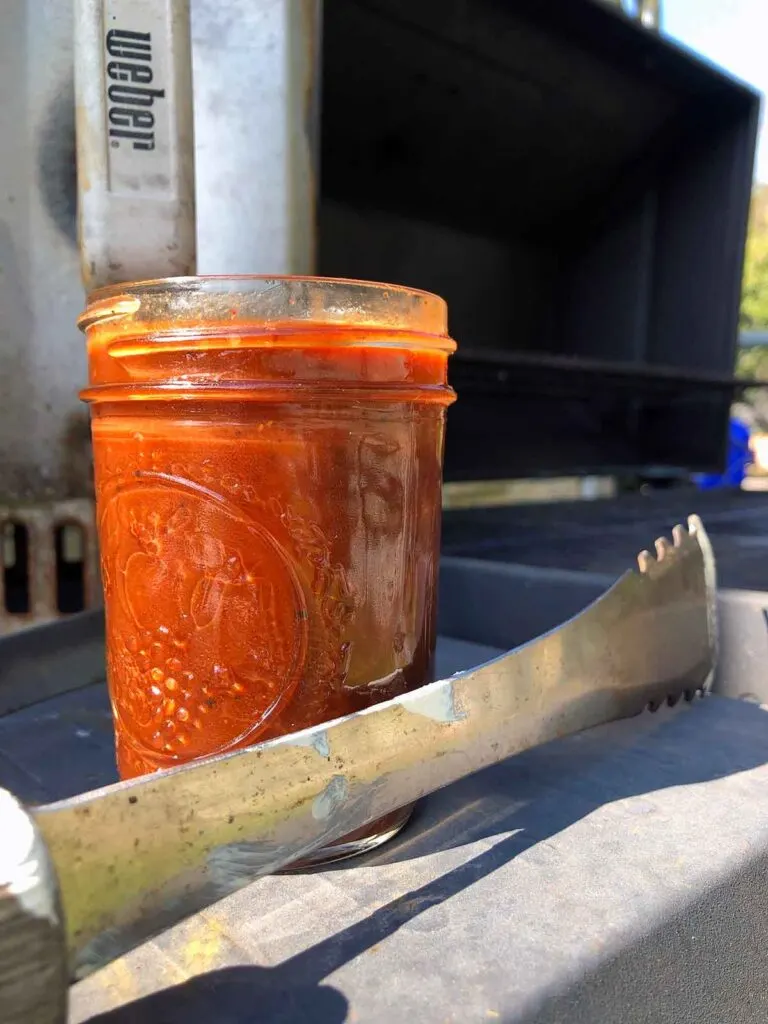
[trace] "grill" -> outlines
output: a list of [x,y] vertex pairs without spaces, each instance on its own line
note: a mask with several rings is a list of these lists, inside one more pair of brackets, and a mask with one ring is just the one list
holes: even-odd
[[[391,280],[445,294],[463,350],[453,372],[460,399],[449,428],[446,470],[452,480],[714,468],[723,454],[732,380],[740,275],[758,107],[755,94],[637,25],[658,26],[660,4],[620,2],[629,19],[591,0],[436,2],[337,0],[325,5],[323,43],[317,45],[311,3],[192,0],[200,272],[289,272],[314,267],[321,273]],[[69,1021],[251,1021],[482,1021],[546,1024],[556,1021],[765,1021],[764,1000],[755,987],[766,944],[768,690],[765,674],[768,499],[760,495],[707,495],[684,490],[664,496],[445,514],[438,667],[441,676],[476,665],[567,620],[605,590],[638,549],[691,511],[699,511],[712,534],[721,572],[721,656],[714,697],[535,748],[427,800],[401,839],[365,860],[317,874],[269,877],[188,920],[72,988]],[[82,342],[73,325],[82,304],[76,227],[71,3],[20,0],[0,5],[2,132],[0,250],[0,784],[31,804],[71,796],[115,780],[111,712],[104,676],[104,645],[86,413],[75,397],[85,378]],[[323,65],[323,119],[315,119],[313,82]],[[15,946],[0,942],[0,980]]]
[[0,578],[0,636],[31,626],[43,624],[64,616],[94,608],[101,603],[96,532],[93,504],[89,499],[69,499],[41,504],[0,506],[0,543],[2,551],[2,574]]

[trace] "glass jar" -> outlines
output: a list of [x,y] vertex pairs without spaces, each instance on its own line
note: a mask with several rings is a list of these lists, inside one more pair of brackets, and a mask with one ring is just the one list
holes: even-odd
[[[436,296],[400,287],[341,280],[245,277],[172,279],[111,287],[94,292],[80,321],[87,340],[90,385],[82,397],[91,404],[98,525],[107,623],[107,659],[119,772],[123,779],[238,748],[346,715],[432,680],[445,409],[456,397],[447,384],[447,358],[456,346],[447,334],[445,303]],[[321,853],[324,860],[368,849],[395,833],[408,817],[408,808]]]

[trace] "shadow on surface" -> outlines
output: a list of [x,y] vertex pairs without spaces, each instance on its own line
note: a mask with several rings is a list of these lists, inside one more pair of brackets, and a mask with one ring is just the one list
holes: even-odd
[[[536,844],[549,839],[606,803],[673,786],[706,782],[753,768],[768,761],[768,717],[755,707],[713,697],[689,710],[658,719],[648,718],[592,732],[527,753],[450,788],[430,800],[402,841],[357,863],[373,866],[427,855],[441,849],[507,833],[495,845],[435,879],[385,904],[363,919],[291,957],[274,968],[221,968],[92,1019],[93,1024],[252,1024],[256,1022],[331,1024],[348,1019],[347,999],[338,989],[322,984],[326,978],[433,907],[447,901]],[[504,1018],[523,1024],[555,1024],[571,1020],[598,1021],[755,1021],[759,1018],[714,1009],[726,998],[736,999],[750,965],[763,960],[762,901],[753,895],[764,891],[766,868],[762,861],[751,875],[740,873],[722,890],[713,890],[677,919],[680,901],[656,932],[629,949],[606,947],[604,965],[534,1011]],[[743,907],[748,935],[742,935],[742,962],[728,985],[724,979],[739,923],[735,906]],[[690,963],[699,958],[695,998],[702,1011],[689,1013]],[[757,978],[747,990],[754,1005],[768,987]],[[616,999],[635,1000],[629,1009]],[[370,983],[374,989],[382,980],[374,976]],[[655,1009],[648,1007],[653,992]]]
[[364,920],[341,931],[274,968],[242,967],[215,970],[122,1007],[91,1018],[90,1024],[228,1024],[254,1024],[262,1021],[277,1024],[332,1024],[346,1020],[347,1000],[338,990],[319,984],[323,979],[376,944],[386,939],[423,912],[442,903],[500,867],[524,848],[515,835],[498,843],[491,849],[426,885],[409,892],[378,909]]
[[214,971],[90,1019],[90,1024],[258,1024],[295,1024],[306,1021],[316,1024],[343,1024],[347,1019],[349,1006],[346,997],[331,986],[314,984],[303,988],[301,983],[287,977],[282,970],[239,966]]

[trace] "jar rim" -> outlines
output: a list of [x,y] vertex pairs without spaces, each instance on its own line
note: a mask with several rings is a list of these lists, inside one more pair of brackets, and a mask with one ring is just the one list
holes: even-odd
[[299,275],[245,275],[207,275],[145,280],[104,286],[89,293],[85,311],[78,317],[78,325],[82,331],[109,321],[125,324],[149,323],[181,326],[198,322],[260,323],[267,325],[280,322],[328,325],[355,325],[392,330],[412,329],[419,333],[448,337],[446,302],[436,294],[403,285],[353,279]]
[[205,291],[209,285],[214,291],[225,291],[215,285],[231,283],[239,287],[226,290],[235,295],[240,290],[247,292],[262,283],[298,282],[308,284],[354,286],[366,288],[374,292],[382,290],[417,296],[445,305],[445,301],[435,293],[426,290],[404,285],[363,279],[308,275],[274,274],[226,274],[222,275],[192,275],[141,280],[101,286],[88,294],[88,305],[99,300],[125,294],[133,294],[152,291]]

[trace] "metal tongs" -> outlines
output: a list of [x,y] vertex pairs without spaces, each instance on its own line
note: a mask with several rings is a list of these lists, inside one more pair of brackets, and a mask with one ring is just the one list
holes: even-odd
[[484,665],[342,719],[240,751],[29,810],[0,790],[0,1019],[5,1024],[40,1024],[63,1020],[67,984],[114,959],[156,933],[265,874],[272,873],[389,812],[528,747],[709,690],[716,662],[715,568],[710,546],[700,519],[691,516],[687,529],[676,526],[671,541],[657,540],[655,556],[641,552],[638,571],[630,571],[587,609],[555,630]]

